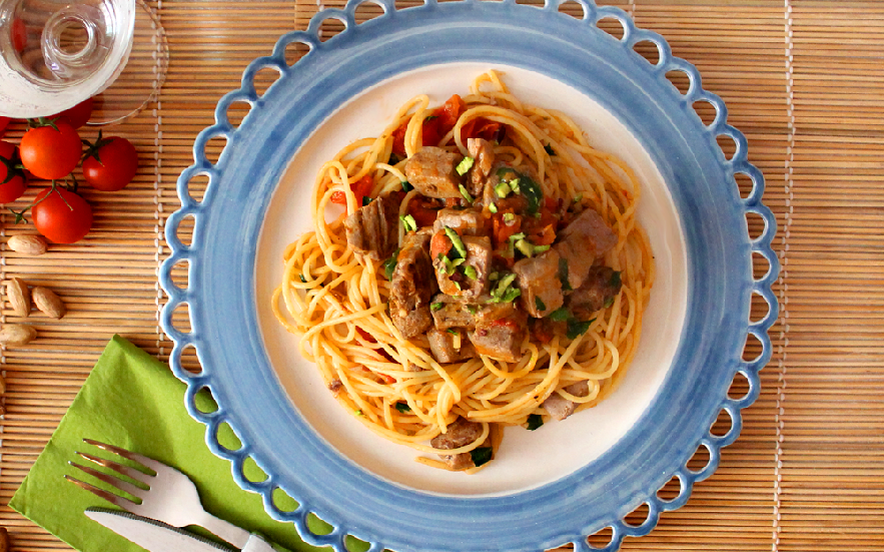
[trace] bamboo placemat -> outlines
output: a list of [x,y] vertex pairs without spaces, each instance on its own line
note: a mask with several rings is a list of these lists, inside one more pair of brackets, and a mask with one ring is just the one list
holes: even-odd
[[[705,88],[724,97],[732,123],[749,137],[749,158],[766,176],[765,203],[774,210],[780,228],[774,245],[783,267],[776,288],[782,315],[772,331],[774,357],[762,374],[762,392],[756,403],[744,412],[744,428],[736,444],[726,448],[715,476],[697,485],[686,507],[663,515],[657,528],[646,538],[626,540],[623,550],[709,550],[772,551],[884,550],[884,285],[884,165],[881,160],[884,142],[884,4],[875,1],[741,0],[626,0],[612,3],[626,10],[640,26],[662,33],[676,54],[699,66]],[[113,333],[119,333],[165,361],[171,347],[156,324],[163,297],[155,275],[165,253],[163,222],[176,207],[175,180],[192,159],[191,146],[198,131],[212,123],[213,108],[222,94],[238,86],[243,68],[255,57],[269,53],[279,34],[304,27],[321,7],[341,7],[343,2],[154,0],[153,5],[167,36],[171,55],[166,82],[159,99],[139,116],[109,130],[133,140],[144,161],[134,183],[115,194],[84,191],[95,207],[96,225],[86,240],[74,246],[53,246],[48,255],[27,258],[7,249],[6,238],[31,229],[14,225],[12,215],[2,214],[0,280],[18,277],[33,285],[48,285],[66,300],[70,313],[60,321],[31,315],[40,337],[28,347],[3,350],[0,359],[7,383],[0,452],[0,523],[10,530],[13,551],[41,551],[70,548],[6,506]],[[18,322],[4,298],[1,323]],[[23,127],[13,124],[5,138],[17,142]],[[362,18],[378,12],[361,8]]]

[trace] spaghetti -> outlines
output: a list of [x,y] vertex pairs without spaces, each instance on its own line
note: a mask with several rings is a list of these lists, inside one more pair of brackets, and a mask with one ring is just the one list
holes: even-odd
[[[654,261],[646,235],[635,219],[640,187],[630,168],[616,157],[593,148],[580,128],[562,112],[525,105],[511,94],[496,72],[480,75],[463,98],[456,96],[435,109],[424,94],[405,103],[379,137],[355,141],[322,166],[311,195],[314,230],[301,236],[284,251],[284,279],[272,298],[274,313],[289,331],[300,336],[300,353],[316,365],[338,401],[368,427],[385,438],[442,459],[421,456],[417,460],[433,466],[473,471],[491,458],[505,426],[535,428],[552,417],[559,419],[603,400],[620,382],[639,344],[643,315],[654,279]],[[567,254],[582,224],[598,232],[585,243],[596,244],[612,237],[591,265],[574,279],[580,260]],[[605,302],[589,310],[575,299],[594,281]],[[445,191],[448,180],[436,180],[449,160],[457,165],[452,182],[458,195]],[[557,266],[555,277],[534,281],[534,272]],[[427,258],[431,264],[432,281],[420,280]]]

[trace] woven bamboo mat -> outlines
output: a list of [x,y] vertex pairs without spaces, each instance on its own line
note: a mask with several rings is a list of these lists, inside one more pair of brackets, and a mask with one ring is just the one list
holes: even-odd
[[[780,229],[775,244],[783,269],[776,290],[783,313],[772,331],[774,357],[762,375],[762,395],[744,414],[744,427],[739,441],[724,450],[719,468],[712,478],[697,485],[686,507],[663,515],[657,528],[646,538],[626,540],[623,550],[884,551],[884,276],[884,165],[880,159],[884,150],[884,6],[881,2],[785,0],[625,0],[614,3],[628,12],[640,26],[662,33],[676,54],[699,66],[705,88],[725,98],[731,123],[748,136],[750,160],[764,172],[767,184],[765,203],[775,211]],[[6,238],[31,229],[14,225],[10,214],[2,214],[0,280],[18,277],[32,285],[48,285],[66,300],[70,313],[58,322],[36,314],[29,319],[40,335],[29,347],[4,349],[0,358],[6,379],[0,467],[0,523],[10,529],[13,551],[68,550],[67,546],[9,509],[7,504],[64,413],[109,338],[117,332],[165,361],[171,346],[156,325],[163,298],[155,277],[166,252],[162,235],[165,219],[176,207],[175,182],[179,172],[191,163],[191,144],[199,130],[212,123],[213,107],[222,94],[238,86],[243,68],[254,58],[268,53],[279,34],[304,27],[320,7],[342,6],[306,0],[257,1],[153,0],[172,52],[166,82],[158,101],[135,118],[111,129],[133,140],[144,161],[134,183],[119,193],[84,192],[95,208],[95,228],[84,242],[70,247],[55,246],[42,257],[24,257],[7,249]],[[19,321],[3,298],[2,323]],[[5,138],[16,142],[22,125],[12,125]]]

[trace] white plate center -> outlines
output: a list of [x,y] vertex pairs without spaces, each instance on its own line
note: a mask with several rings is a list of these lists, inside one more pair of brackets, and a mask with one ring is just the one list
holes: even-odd
[[[293,157],[272,198],[258,243],[256,278],[260,331],[273,368],[293,405],[310,426],[343,456],[370,472],[396,484],[431,493],[464,496],[509,494],[541,486],[568,474],[599,457],[625,435],[651,403],[666,376],[678,346],[686,310],[687,286],[686,249],[677,212],[661,175],[632,133],[613,115],[596,102],[567,85],[536,72],[509,66],[474,63],[454,63],[434,66],[396,76],[354,98],[322,123]],[[473,78],[490,69],[499,71],[510,90],[524,102],[561,111],[573,118],[597,148],[618,155],[633,168],[643,188],[637,217],[649,235],[657,266],[657,275],[645,318],[639,350],[620,387],[601,404],[558,423],[550,423],[532,432],[517,427],[507,428],[494,463],[473,476],[430,468],[415,462],[416,451],[390,442],[372,433],[336,402],[314,365],[299,356],[296,337],[286,332],[273,316],[269,299],[282,278],[282,255],[286,246],[312,227],[309,196],[320,166],[353,140],[379,135],[402,104],[417,94],[429,94],[432,105],[439,105],[454,93],[465,95]]]

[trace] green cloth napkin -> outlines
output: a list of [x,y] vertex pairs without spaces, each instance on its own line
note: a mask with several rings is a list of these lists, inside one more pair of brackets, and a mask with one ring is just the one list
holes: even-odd
[[[65,473],[100,487],[105,485],[67,464],[72,460],[81,460],[74,452],[83,451],[108,458],[109,454],[83,443],[82,438],[89,438],[135,451],[175,467],[187,474],[195,483],[206,511],[250,531],[262,534],[270,541],[294,551],[312,551],[325,550],[305,544],[298,536],[294,524],[275,521],[266,513],[260,495],[242,490],[233,479],[229,462],[214,455],[205,444],[206,427],[189,416],[184,405],[185,384],[176,378],[167,366],[120,336],[114,335],[45,448],[10,502],[12,508],[82,552],[143,552],[141,548],[86,517],[83,512],[89,507],[110,507],[108,503],[64,479]],[[212,411],[211,397],[205,396],[206,405],[197,405],[200,410]],[[229,434],[218,439],[238,443],[232,432],[225,426]]]

